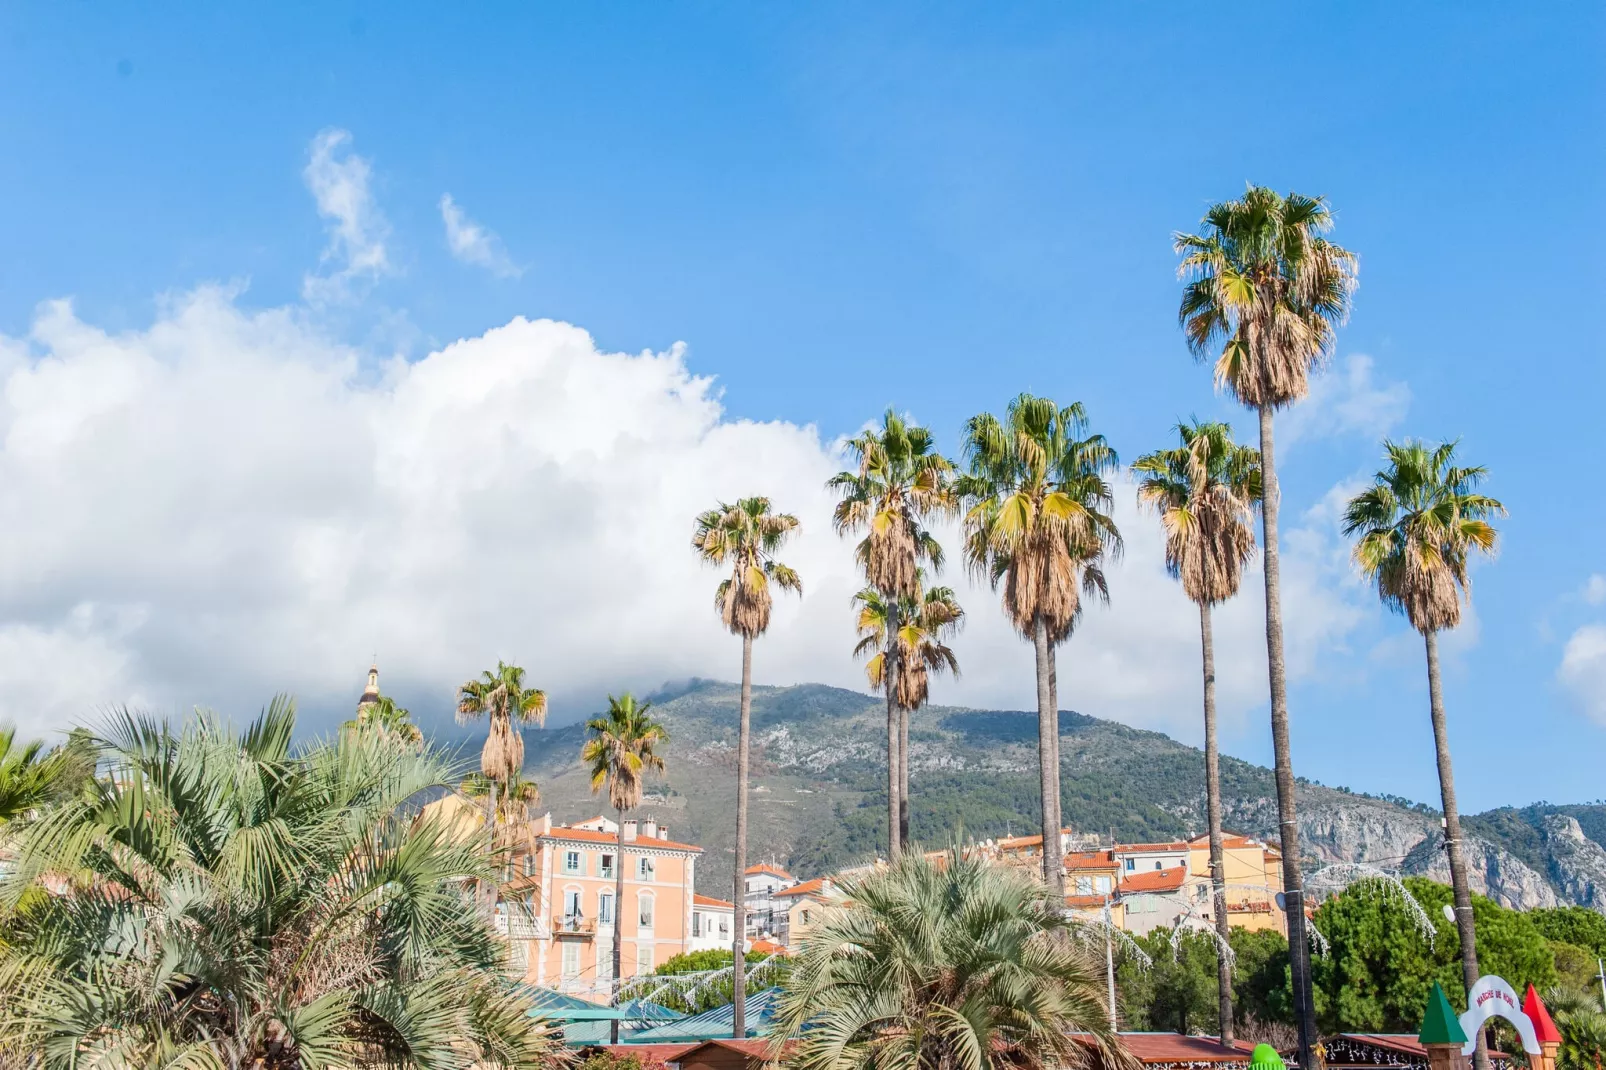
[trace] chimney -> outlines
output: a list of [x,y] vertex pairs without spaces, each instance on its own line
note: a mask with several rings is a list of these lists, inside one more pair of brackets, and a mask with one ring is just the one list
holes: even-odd
[[658,827],[655,819],[650,818],[643,821],[641,828],[641,835],[646,838],[658,838]]
[[552,817],[550,811],[541,816],[535,825],[535,833],[538,835],[545,835],[550,833],[552,828]]
[[660,839],[666,840],[670,839],[670,832],[668,827],[660,825],[657,830],[657,834]]
[[623,837],[625,841],[636,841],[638,832],[638,823],[636,819],[630,819],[623,822]]

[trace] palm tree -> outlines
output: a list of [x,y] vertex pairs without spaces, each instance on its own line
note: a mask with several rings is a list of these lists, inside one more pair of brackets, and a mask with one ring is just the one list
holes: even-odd
[[1431,717],[1444,817],[1446,847],[1451,874],[1465,982],[1469,990],[1479,977],[1470,887],[1461,845],[1460,826],[1440,676],[1437,633],[1460,624],[1462,598],[1469,595],[1469,554],[1493,554],[1498,536],[1488,519],[1504,514],[1502,503],[1476,491],[1488,473],[1483,467],[1457,467],[1454,441],[1438,444],[1385,442],[1386,467],[1375,475],[1373,484],[1350,500],[1345,513],[1344,534],[1358,536],[1353,559],[1376,585],[1383,604],[1404,614],[1425,641]]
[[[868,584],[888,599],[891,631],[897,632],[897,599],[917,593],[922,562],[940,572],[944,557],[941,546],[923,525],[931,520],[952,514],[957,507],[952,485],[953,464],[936,451],[934,435],[926,428],[911,424],[889,408],[879,428],[869,429],[846,444],[858,467],[835,475],[826,485],[842,494],[832,518],[839,535],[867,531],[855,549]],[[885,670],[895,686],[886,689],[889,855],[895,859],[901,851],[901,830],[906,822],[900,795],[900,720],[894,700],[900,668],[895,648]]]
[[800,522],[791,514],[771,514],[769,498],[751,497],[698,515],[692,545],[704,562],[717,567],[729,567],[732,573],[716,587],[715,607],[727,629],[742,638],[742,669],[738,742],[733,939],[733,1036],[738,1039],[745,1037],[745,881],[746,877],[752,641],[768,629],[772,604],[770,585],[801,594],[803,584],[795,571],[774,559],[784,541]]
[[[647,773],[664,770],[664,763],[656,748],[668,741],[667,729],[650,715],[651,703],[639,702],[628,692],[619,698],[609,697],[609,711],[586,722],[589,737],[582,748],[581,760],[590,765],[590,782],[593,793],[606,788],[608,798],[618,817],[614,931],[612,954],[612,1004],[616,1004],[622,968],[622,943],[624,908],[624,813],[640,805]],[[611,1043],[618,1043],[618,1023],[615,1019],[610,1026]]]
[[1112,490],[1105,476],[1119,461],[1102,436],[1088,434],[1086,414],[1080,402],[1061,408],[1051,400],[1023,393],[1010,402],[1003,420],[985,412],[968,420],[964,436],[968,470],[957,486],[968,506],[964,517],[965,559],[973,574],[986,576],[995,589],[1003,583],[1003,609],[1019,633],[1034,645],[1039,725],[1044,880],[1056,894],[1064,895],[1059,778],[1056,647],[1069,637],[1081,614],[1083,593],[1108,600],[1102,565],[1105,556],[1120,553],[1121,537],[1111,516]]
[[[899,713],[899,791],[901,803],[900,842],[910,841],[909,816],[912,807],[909,777],[910,750],[908,736],[911,714],[927,702],[930,675],[946,672],[959,673],[957,658],[944,640],[959,629],[964,614],[951,587],[937,587],[899,600],[897,615],[899,622],[897,650],[894,657],[903,668],[897,679],[896,703]],[[861,641],[854,647],[854,655],[872,654],[865,668],[872,690],[880,690],[886,685],[886,638],[889,613],[888,599],[873,587],[866,587],[853,597],[858,609],[857,630]]]
[[1133,1065],[1104,1015],[1102,966],[1090,958],[1085,941],[1068,939],[1079,927],[1063,910],[1063,900],[1025,872],[989,864],[954,850],[934,861],[915,851],[845,887],[849,905],[834,909],[805,937],[781,996],[773,1036],[798,1042],[787,1062],[798,1070],[1005,1070],[1037,1070],[1094,1063]]
[[509,783],[522,772],[524,761],[524,747],[520,726],[529,722],[544,726],[547,710],[547,699],[543,690],[524,687],[525,671],[522,667],[499,661],[495,671],[485,670],[478,679],[468,680],[460,686],[457,708],[458,723],[467,723],[487,716],[489,720],[488,735],[481,754],[481,771],[493,783],[489,812],[493,821],[496,813],[496,785]]
[[294,704],[280,698],[242,732],[211,715],[199,715],[179,729],[127,714],[115,717],[96,742],[109,774],[28,826],[19,841],[14,871],[0,885],[0,911],[27,900],[27,924],[17,926],[0,978],[0,1060],[10,1045],[41,1067],[122,1066],[239,1068],[549,1066],[558,1046],[529,1024],[533,1007],[500,977],[503,949],[497,936],[459,891],[464,881],[491,876],[492,861],[477,844],[454,835],[449,819],[415,812],[418,796],[451,783],[452,764],[433,750],[390,747],[368,733],[352,733],[294,750]]
[[409,745],[420,745],[423,741],[423,735],[418,726],[411,720],[410,711],[399,706],[391,696],[380,695],[377,701],[360,706],[355,719],[343,723],[342,727],[348,729],[374,728],[380,735],[396,739]]
[[1223,1046],[1232,1047],[1232,965],[1226,952],[1229,938],[1222,839],[1222,809],[1215,695],[1212,607],[1238,594],[1244,568],[1255,549],[1252,515],[1261,494],[1258,450],[1234,443],[1228,423],[1196,422],[1176,427],[1181,445],[1142,456],[1132,467],[1141,478],[1138,500],[1159,513],[1166,533],[1166,564],[1171,575],[1181,580],[1186,596],[1200,608],[1208,827],[1217,951],[1220,1039]]
[[1262,518],[1270,706],[1293,993],[1298,1012],[1300,1066],[1309,1066],[1316,1029],[1310,985],[1309,957],[1289,735],[1281,604],[1278,530],[1279,494],[1274,457],[1273,418],[1275,411],[1306,396],[1310,376],[1331,353],[1337,327],[1347,315],[1355,282],[1356,257],[1322,237],[1332,224],[1331,211],[1323,198],[1250,187],[1241,199],[1214,204],[1204,216],[1202,234],[1175,234],[1174,247],[1183,256],[1178,273],[1185,283],[1178,316],[1189,346],[1198,359],[1214,359],[1215,380],[1258,415],[1263,487]]
[[76,730],[64,744],[46,752],[42,740],[19,744],[14,726],[0,724],[0,828],[52,804],[63,800],[78,790],[93,775],[94,749],[86,735]]
[[1563,1041],[1556,1063],[1560,1070],[1596,1070],[1606,1054],[1606,1007],[1593,990],[1581,990],[1565,986],[1547,988],[1543,995],[1544,1001],[1563,1037]]

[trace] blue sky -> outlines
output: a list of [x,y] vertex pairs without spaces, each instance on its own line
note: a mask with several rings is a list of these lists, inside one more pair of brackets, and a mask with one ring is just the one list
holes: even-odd
[[[955,442],[963,418],[1025,389],[1083,403],[1126,460],[1162,443],[1179,416],[1227,416],[1247,435],[1253,425],[1188,357],[1174,323],[1178,290],[1168,236],[1250,181],[1329,196],[1338,216],[1334,239],[1360,253],[1360,287],[1332,374],[1281,452],[1286,516],[1308,516],[1311,566],[1333,594],[1285,610],[1339,623],[1312,627],[1312,661],[1293,688],[1298,771],[1331,783],[1437,801],[1419,643],[1345,580],[1331,530],[1331,498],[1374,466],[1380,435],[1458,436],[1511,510],[1499,561],[1476,571],[1476,625],[1451,645],[1448,692],[1464,806],[1597,798],[1606,732],[1606,624],[1605,505],[1567,489],[1558,461],[1592,442],[1604,380],[1599,205],[1606,173],[1606,13],[1589,6],[1331,4],[1308,10],[1133,7],[858,5],[456,9],[335,4],[138,9],[95,4],[10,6],[0,22],[0,330],[32,366],[85,329],[147,337],[168,304],[211,283],[228,283],[231,315],[275,308],[355,361],[354,388],[384,390],[387,357],[420,358],[526,315],[576,324],[606,353],[662,352],[682,340],[690,373],[715,378],[725,419],[815,427],[825,444],[896,404]],[[150,552],[150,582],[132,595],[89,543],[68,564],[12,553],[8,623],[28,640],[70,631],[121,667],[82,700],[184,703],[233,694],[209,673],[271,677],[282,665],[173,667],[205,628],[167,625],[205,602],[171,592],[200,585]],[[352,249],[333,245],[304,173],[318,134],[348,131],[334,158],[366,162],[363,191],[385,262],[337,297],[311,295],[306,276],[339,274]],[[495,239],[476,263],[452,255],[439,208],[443,194]],[[1263,710],[1246,697],[1226,741],[1234,754],[1269,759]],[[1066,704],[1187,735],[1192,708],[1124,712],[1073,692]],[[76,328],[42,337],[39,304],[71,297]],[[338,694],[346,679],[310,669],[293,677],[303,695]],[[596,698],[601,671],[557,690],[577,711]],[[340,632],[347,661],[365,661],[385,636]],[[791,676],[844,682],[842,667],[789,662]],[[954,700],[1030,701],[980,684]],[[1077,661],[1077,638],[1061,678],[1114,663]],[[91,373],[42,390],[93,391]],[[1122,641],[1141,665],[1142,621]],[[256,466],[249,486],[268,496],[274,479]],[[31,522],[13,495],[7,527]],[[171,510],[202,502],[174,491]]]

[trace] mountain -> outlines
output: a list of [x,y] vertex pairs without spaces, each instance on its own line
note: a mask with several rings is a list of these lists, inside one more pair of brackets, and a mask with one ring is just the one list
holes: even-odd
[[[750,860],[772,859],[805,878],[874,856],[884,813],[884,707],[877,697],[820,685],[753,688]],[[1037,828],[1036,714],[933,706],[920,711],[911,730],[914,837],[927,845],[944,845],[956,832],[978,839]],[[1165,736],[1072,712],[1061,713],[1063,813],[1067,824],[1084,834],[1133,842],[1197,835],[1205,829],[1203,752]],[[653,784],[640,813],[668,825],[674,838],[704,845],[696,882],[701,893],[727,897],[731,884],[735,758],[739,689],[733,684],[693,679],[650,696],[670,733],[666,776]],[[1472,815],[1464,820],[1474,888],[1516,908],[1578,903],[1606,912],[1606,805],[1537,805]],[[1394,797],[1382,798],[1299,781],[1301,840],[1308,855],[1331,862],[1366,862],[1449,881],[1437,810]],[[578,760],[584,728],[573,726],[527,733],[527,768],[558,821],[582,819],[600,809]],[[1222,775],[1227,827],[1271,839],[1277,823],[1272,774],[1265,768],[1223,756]]]

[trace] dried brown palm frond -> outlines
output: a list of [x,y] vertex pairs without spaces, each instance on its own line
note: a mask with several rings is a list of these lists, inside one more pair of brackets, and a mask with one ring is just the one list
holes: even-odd
[[731,567],[731,575],[717,586],[714,606],[726,628],[734,634],[755,637],[767,630],[773,603],[771,584],[801,594],[802,582],[795,571],[774,559],[786,537],[800,524],[794,515],[770,513],[770,499],[752,496],[698,515],[692,545],[706,563]]
[[1166,535],[1166,562],[1169,573],[1181,580],[1186,595],[1196,603],[1215,605],[1238,593],[1245,566],[1254,553],[1253,513],[1262,491],[1258,450],[1234,443],[1229,425],[1215,421],[1178,424],[1179,446],[1147,454],[1134,464],[1134,472],[1143,477],[1138,488],[1139,502],[1159,512]]

